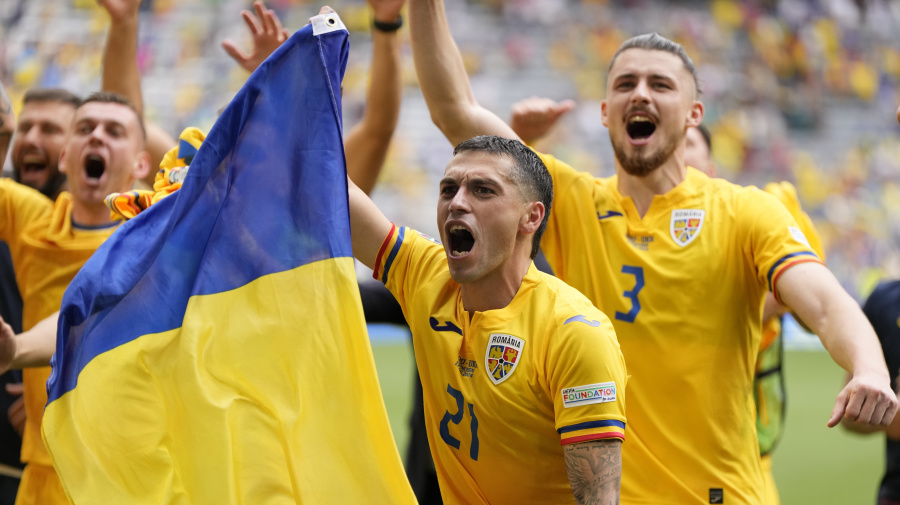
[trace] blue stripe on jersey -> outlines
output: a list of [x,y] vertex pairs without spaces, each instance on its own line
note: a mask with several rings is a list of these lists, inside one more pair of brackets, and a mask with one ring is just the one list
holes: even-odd
[[626,425],[624,422],[615,420],[601,420],[599,421],[590,421],[564,427],[557,430],[560,435],[564,433],[594,428],[613,427],[618,427],[624,429]]
[[393,261],[398,253],[404,239],[405,231],[406,227],[400,227],[398,233],[398,237],[387,259],[386,258],[382,279],[382,281],[385,285],[387,282],[389,271]]
[[767,275],[768,287],[769,291],[772,291],[773,288],[772,283],[772,278],[777,268],[783,263],[787,260],[793,257],[806,255],[816,257],[818,256],[814,253],[809,251],[803,251],[799,252],[793,253],[787,255],[783,257],[774,264],[770,269]]

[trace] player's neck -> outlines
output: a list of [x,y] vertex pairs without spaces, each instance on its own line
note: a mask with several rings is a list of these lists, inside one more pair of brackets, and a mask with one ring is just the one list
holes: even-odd
[[475,312],[481,312],[492,310],[501,309],[509,305],[517,293],[531,264],[530,256],[526,261],[521,258],[515,261],[511,259],[506,265],[476,281],[461,284],[461,295],[464,309],[469,313],[470,320]]
[[662,165],[645,176],[641,177],[628,174],[616,160],[616,169],[618,177],[617,188],[620,194],[632,199],[641,218],[646,214],[655,196],[664,194],[673,189],[685,180],[687,170],[682,161],[673,156]]
[[100,227],[112,224],[113,222],[110,215],[110,209],[104,204],[94,205],[80,204],[73,201],[72,214],[72,220],[76,225],[84,227]]

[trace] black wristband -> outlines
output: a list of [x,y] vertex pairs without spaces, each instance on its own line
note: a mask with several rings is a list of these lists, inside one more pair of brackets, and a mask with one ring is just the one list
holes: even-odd
[[398,15],[397,19],[392,22],[382,22],[376,19],[373,20],[373,26],[376,30],[384,32],[393,32],[397,30],[403,26],[403,19],[401,15]]

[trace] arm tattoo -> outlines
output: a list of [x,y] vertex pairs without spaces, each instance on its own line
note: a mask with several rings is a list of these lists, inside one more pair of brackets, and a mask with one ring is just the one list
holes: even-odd
[[568,476],[576,502],[580,505],[619,505],[619,497],[621,473],[621,440],[612,440],[598,440],[568,445],[564,446],[564,454]]

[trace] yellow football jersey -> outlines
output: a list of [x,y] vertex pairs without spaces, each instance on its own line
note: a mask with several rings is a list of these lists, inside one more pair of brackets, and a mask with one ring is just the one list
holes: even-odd
[[626,368],[609,319],[576,290],[530,266],[514,299],[505,308],[475,313],[470,319],[462,304],[460,288],[450,277],[444,249],[434,241],[410,229],[393,227],[376,260],[375,278],[383,281],[399,302],[412,331],[417,364],[422,383],[427,431],[444,503],[575,503],[566,472],[562,445],[606,438],[624,439]]
[[550,156],[541,155],[553,178],[555,197],[542,247],[553,270],[563,280],[583,293],[601,310],[610,316],[629,367],[629,442],[623,448],[622,504],[676,504],[699,503],[760,504],[762,481],[760,469],[752,392],[755,363],[760,340],[763,293],[775,285],[781,272],[797,262],[820,261],[785,208],[773,197],[755,188],[740,187],[689,168],[685,181],[664,195],[657,195],[643,219],[638,214],[633,201],[617,192],[617,177],[599,179],[576,170]]
[[[63,192],[54,203],[36,191],[7,179],[0,180],[0,208],[6,209],[0,222],[0,239],[9,244],[17,282],[23,301],[23,329],[27,330],[60,309],[61,300],[66,288],[86,261],[114,230],[116,226],[95,228],[82,228],[73,224],[71,216],[72,208],[71,194]],[[51,372],[50,366],[24,369],[26,423],[22,446],[22,461],[32,465],[43,465],[46,479],[23,478],[23,483],[35,482],[35,489],[23,484],[19,491],[18,503],[68,503],[63,494],[57,494],[57,502],[48,493],[53,489],[61,489],[58,479],[52,469],[52,462],[41,438],[41,423],[47,400],[46,382]],[[31,501],[32,492],[40,495]],[[27,465],[26,474],[31,471]]]
[[[756,365],[756,374],[754,382],[754,397],[757,413],[756,420],[762,471],[764,480],[764,505],[778,505],[780,501],[772,470],[772,454],[784,431],[785,399],[783,368],[783,339],[780,317],[773,317],[763,323],[762,337]],[[769,183],[763,189],[777,198],[793,216],[814,252],[825,262],[825,255],[821,240],[809,216],[803,211],[795,188],[791,183],[783,181],[776,183]]]

